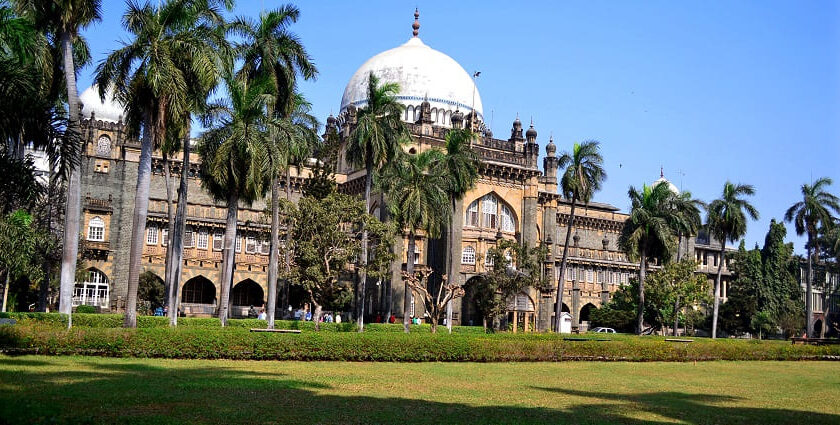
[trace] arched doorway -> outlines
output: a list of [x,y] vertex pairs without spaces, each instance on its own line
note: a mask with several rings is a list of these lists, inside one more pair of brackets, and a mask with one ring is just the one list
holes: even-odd
[[812,335],[815,337],[819,337],[820,334],[822,329],[822,319],[817,319],[814,323],[813,327],[814,326]]
[[261,286],[251,279],[246,279],[236,284],[231,291],[231,310],[233,316],[242,317],[247,317],[250,306],[261,307],[264,303],[264,292]]
[[[550,315],[550,322],[549,327],[553,332],[555,328],[555,320],[556,302],[552,304]],[[561,313],[567,313],[571,314],[571,311],[568,305],[564,302],[561,307]]]
[[143,309],[145,314],[153,314],[158,307],[162,308],[165,304],[164,295],[164,281],[152,271],[146,271],[139,276],[138,293],[138,300],[139,298],[138,310]]
[[213,315],[216,304],[216,289],[212,282],[203,276],[196,276],[185,283],[182,289],[181,302],[181,307],[182,311],[185,315],[198,316],[196,315],[209,316]]
[[483,314],[478,305],[478,292],[481,287],[482,280],[480,276],[475,276],[466,281],[464,286],[465,294],[461,301],[461,305],[460,324],[468,326],[482,326],[484,318]]
[[588,303],[582,307],[579,313],[579,322],[584,331],[585,330],[588,329],[588,323],[589,325],[591,311],[598,309],[594,304]]
[[87,305],[103,308],[109,308],[109,281],[106,275],[101,271],[95,268],[90,268],[86,273],[84,282],[76,282],[74,289],[72,301],[72,306]]

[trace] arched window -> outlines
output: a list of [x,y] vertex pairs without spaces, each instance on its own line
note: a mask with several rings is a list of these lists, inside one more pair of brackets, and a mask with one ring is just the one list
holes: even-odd
[[513,214],[506,204],[501,204],[501,231],[515,232],[516,228],[514,219]]
[[479,201],[477,200],[469,205],[465,219],[465,224],[468,226],[472,226],[477,227],[479,224]]
[[159,230],[156,224],[149,224],[147,227],[147,236],[146,245],[157,245],[158,243]]
[[498,202],[495,196],[491,194],[488,194],[481,199],[482,221],[482,226],[495,229],[497,226],[497,214]]
[[412,121],[414,116],[414,107],[412,106],[410,106],[406,108],[405,115],[405,121]]
[[450,111],[448,110],[444,112],[443,120],[443,124],[446,125],[450,125]]
[[485,253],[485,266],[487,267],[491,267],[494,265],[494,261],[489,251]]
[[108,280],[104,273],[96,269],[89,269],[84,282],[77,282],[74,287],[72,305],[76,306],[81,305],[88,305],[106,308],[109,306],[109,291]]
[[97,216],[91,219],[89,223],[88,236],[88,240],[93,241],[104,241],[104,232],[105,224],[102,218]]
[[462,254],[462,264],[474,265],[476,260],[475,255],[475,250],[472,246],[468,246],[463,249]]

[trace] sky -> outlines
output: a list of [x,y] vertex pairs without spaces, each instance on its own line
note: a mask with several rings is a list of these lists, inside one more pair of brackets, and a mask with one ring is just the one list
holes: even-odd
[[[420,36],[424,43],[454,58],[468,72],[481,71],[477,84],[484,106],[484,115],[496,138],[507,138],[517,113],[526,125],[533,119],[542,153],[551,134],[560,151],[570,150],[575,141],[600,140],[608,178],[594,200],[613,204],[626,212],[629,208],[627,189],[657,180],[662,167],[667,178],[680,188],[707,202],[719,197],[725,180],[755,185],[756,195],[750,200],[762,216],[747,226],[746,246],[762,245],[771,219],[782,220],[785,210],[801,198],[800,186],[824,175],[836,181],[830,190],[840,196],[840,2],[826,0],[802,2],[766,1],[645,1],[623,2],[591,1],[363,1],[309,1],[298,2],[302,17],[290,29],[298,35],[319,68],[318,80],[301,84],[304,95],[313,103],[314,113],[323,123],[331,112],[337,114],[344,88],[356,69],[370,57],[410,39],[415,5],[420,9]],[[103,21],[85,31],[96,64],[128,37],[120,23],[126,4],[119,0],[103,0]],[[233,14],[256,17],[262,8],[271,9],[284,3],[268,0],[239,0]],[[91,84],[94,65],[80,71],[79,92]],[[788,238],[802,254],[805,240],[788,227]]]

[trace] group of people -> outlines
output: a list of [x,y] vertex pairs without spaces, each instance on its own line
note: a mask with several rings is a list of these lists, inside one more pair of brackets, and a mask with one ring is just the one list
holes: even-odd
[[260,308],[259,311],[252,305],[249,309],[248,312],[248,318],[255,318],[259,320],[267,320],[267,316],[265,308],[263,307]]
[[[294,311],[293,316],[295,320],[309,321],[313,320],[311,311],[302,308]],[[321,315],[320,322],[324,323],[331,323],[333,322],[338,323],[342,323],[342,318],[340,313],[336,313],[334,317],[331,312],[326,312]]]

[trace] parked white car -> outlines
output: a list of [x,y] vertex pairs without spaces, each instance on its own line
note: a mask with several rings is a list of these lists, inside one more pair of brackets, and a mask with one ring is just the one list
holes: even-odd
[[596,327],[589,331],[589,332],[598,333],[616,333],[616,332],[613,328],[601,327]]

